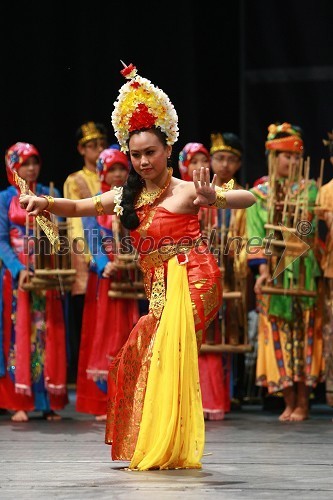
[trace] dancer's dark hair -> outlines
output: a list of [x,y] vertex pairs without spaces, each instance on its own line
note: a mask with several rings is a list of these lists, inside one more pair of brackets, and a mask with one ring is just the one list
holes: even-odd
[[[136,172],[132,166],[131,167],[128,178],[123,188],[123,193],[121,205],[123,209],[123,213],[120,217],[121,222],[126,229],[135,229],[139,226],[140,222],[134,208],[136,199],[143,186],[143,182],[141,176]],[[163,145],[167,146],[167,137],[159,128],[155,128],[137,130],[130,133],[129,139],[135,134],[148,130],[154,133],[159,139]]]

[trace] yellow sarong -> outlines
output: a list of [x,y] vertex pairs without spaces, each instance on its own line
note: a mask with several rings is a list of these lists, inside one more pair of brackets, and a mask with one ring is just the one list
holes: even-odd
[[201,460],[203,453],[205,437],[205,429],[199,379],[198,362],[198,354],[191,298],[189,288],[186,266],[178,264],[177,256],[173,256],[168,262],[166,301],[156,334],[150,366],[139,434],[135,450],[129,468],[138,470],[178,468],[201,468]]

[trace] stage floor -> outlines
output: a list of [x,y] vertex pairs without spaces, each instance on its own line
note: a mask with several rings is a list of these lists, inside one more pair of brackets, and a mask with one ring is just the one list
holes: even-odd
[[0,500],[15,499],[25,500],[30,499],[127,499],[144,500],[185,499],[197,500],[214,499],[303,499],[333,499],[333,408],[323,405],[312,405],[310,420],[299,423],[279,423],[277,412],[262,411],[262,406],[245,406],[240,410],[227,414],[224,421],[206,422],[206,444],[202,470],[184,470],[135,472],[126,470],[127,462],[110,462],[110,447],[104,444],[104,424],[96,422],[89,416],[74,411],[75,391],[70,392],[70,405],[62,412],[63,420],[59,422],[49,422],[42,420],[38,413],[32,413],[29,423],[11,423],[8,415],[0,415]]

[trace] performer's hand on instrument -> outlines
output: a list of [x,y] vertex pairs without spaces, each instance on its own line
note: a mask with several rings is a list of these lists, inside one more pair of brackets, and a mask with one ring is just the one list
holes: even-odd
[[109,261],[104,268],[102,275],[102,277],[107,278],[113,275],[117,269],[117,265],[113,262]]
[[29,281],[29,275],[33,275],[32,274],[29,270],[25,269],[24,269],[20,271],[19,276],[18,283],[18,287],[20,290],[24,290],[24,289],[23,285],[27,282]]
[[40,214],[43,210],[45,210],[48,205],[48,201],[46,198],[42,197],[34,196],[36,195],[21,194],[19,198],[19,201],[21,208],[25,209],[30,215],[36,216]]
[[215,202],[216,198],[215,183],[216,185],[216,173],[213,177],[212,182],[210,182],[210,168],[200,167],[199,180],[198,179],[198,174],[196,170],[193,171],[193,180],[197,196],[193,202],[194,205],[203,206],[209,205]]
[[269,278],[270,278],[268,265],[265,263],[263,263],[259,265],[259,275],[257,279],[256,280],[254,287],[254,291],[257,295],[262,293],[262,287]]
[[261,294],[262,292],[262,287],[265,282],[267,278],[267,276],[262,275],[257,278],[257,279],[254,286],[254,290],[255,294]]

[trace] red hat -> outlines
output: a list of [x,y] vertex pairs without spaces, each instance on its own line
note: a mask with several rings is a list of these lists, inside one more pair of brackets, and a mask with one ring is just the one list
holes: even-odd
[[13,170],[17,171],[31,156],[36,156],[40,164],[41,162],[40,155],[36,147],[29,143],[22,142],[18,142],[8,148],[5,157],[6,168],[8,181],[13,185],[15,184],[13,177]]
[[208,151],[202,143],[193,142],[187,143],[183,149],[179,154],[179,168],[182,179],[188,181],[193,181],[188,175],[188,166],[191,162],[192,159],[195,154],[201,152],[206,156],[209,161],[210,159],[210,155]]
[[115,164],[120,164],[125,167],[129,173],[130,167],[127,155],[117,149],[113,148],[107,148],[102,151],[99,156],[96,164],[97,166],[97,172],[99,176],[102,183],[102,192],[109,191],[110,187],[105,185],[104,181],[105,175]]

